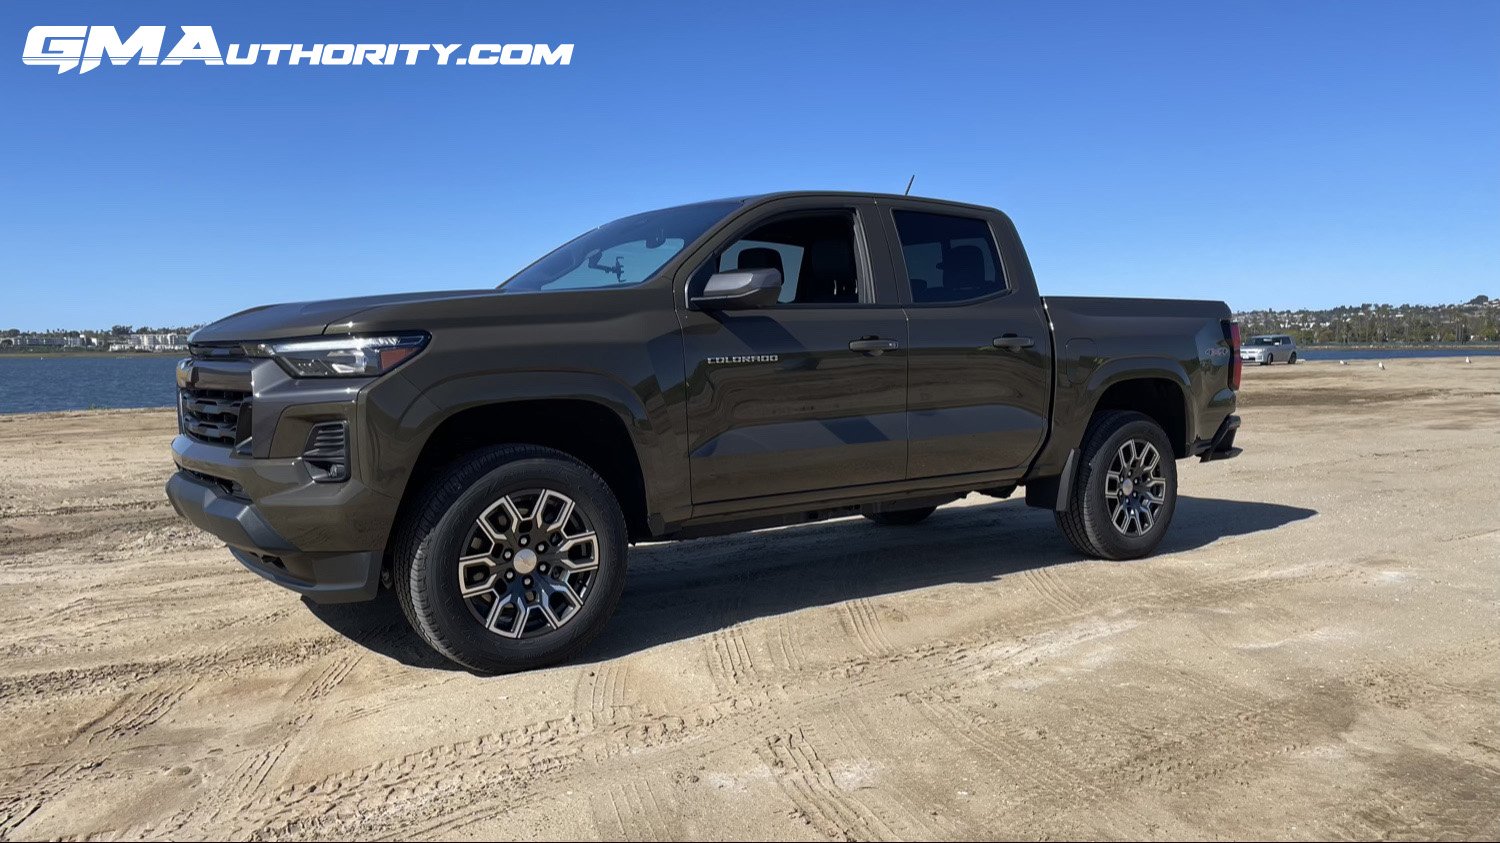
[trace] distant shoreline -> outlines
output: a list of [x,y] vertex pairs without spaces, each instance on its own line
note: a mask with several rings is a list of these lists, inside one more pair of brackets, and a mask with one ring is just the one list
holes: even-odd
[[87,359],[110,358],[141,358],[146,359],[184,357],[188,355],[188,351],[146,352],[114,352],[94,350],[77,351],[71,350],[6,350],[0,350],[0,359],[51,359],[72,358]]
[[1383,350],[1462,350],[1493,351],[1500,350],[1500,343],[1360,343],[1338,344],[1307,344],[1299,346],[1309,350],[1328,351],[1347,350],[1354,351]]

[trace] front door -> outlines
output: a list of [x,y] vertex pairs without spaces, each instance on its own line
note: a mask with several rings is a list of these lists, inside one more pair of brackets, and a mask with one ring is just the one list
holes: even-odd
[[688,396],[689,460],[694,504],[714,503],[788,493],[902,480],[906,469],[907,318],[881,282],[890,281],[889,263],[873,268],[863,222],[874,206],[860,201],[844,207],[801,208],[757,218],[726,237],[688,282],[700,284],[716,270],[779,268],[785,281],[778,303],[751,310],[683,311]]

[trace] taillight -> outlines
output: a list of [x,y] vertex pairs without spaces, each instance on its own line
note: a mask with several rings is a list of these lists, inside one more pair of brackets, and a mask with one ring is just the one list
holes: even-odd
[[1240,326],[1237,322],[1226,321],[1226,330],[1230,345],[1231,363],[1229,387],[1237,391],[1241,384],[1243,364],[1240,354],[1241,342]]

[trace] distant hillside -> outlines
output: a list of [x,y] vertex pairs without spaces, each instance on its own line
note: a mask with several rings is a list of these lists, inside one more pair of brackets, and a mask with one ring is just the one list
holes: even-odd
[[1500,300],[1481,295],[1466,303],[1434,306],[1416,305],[1365,304],[1320,310],[1260,310],[1234,313],[1244,336],[1267,333],[1290,333],[1302,344],[1347,343],[1459,343],[1500,341]]

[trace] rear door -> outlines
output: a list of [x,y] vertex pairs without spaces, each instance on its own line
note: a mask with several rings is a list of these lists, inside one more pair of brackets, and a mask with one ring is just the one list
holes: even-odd
[[[1024,470],[1043,441],[1050,395],[1050,340],[1042,303],[1032,283],[1017,283],[1025,259],[1017,243],[996,240],[996,222],[979,209],[911,201],[897,204],[884,215],[900,290],[909,315],[909,418],[908,477],[919,478],[987,471]],[[1014,230],[1006,225],[1000,230],[1011,236]]]
[[715,271],[775,267],[786,278],[779,303],[754,310],[681,311],[687,374],[687,416],[692,494],[694,505],[901,480],[906,472],[907,319],[894,293],[894,278],[878,220],[871,226],[874,204],[867,200],[840,198],[823,202],[800,199],[775,202],[720,237],[686,282],[682,302]]

